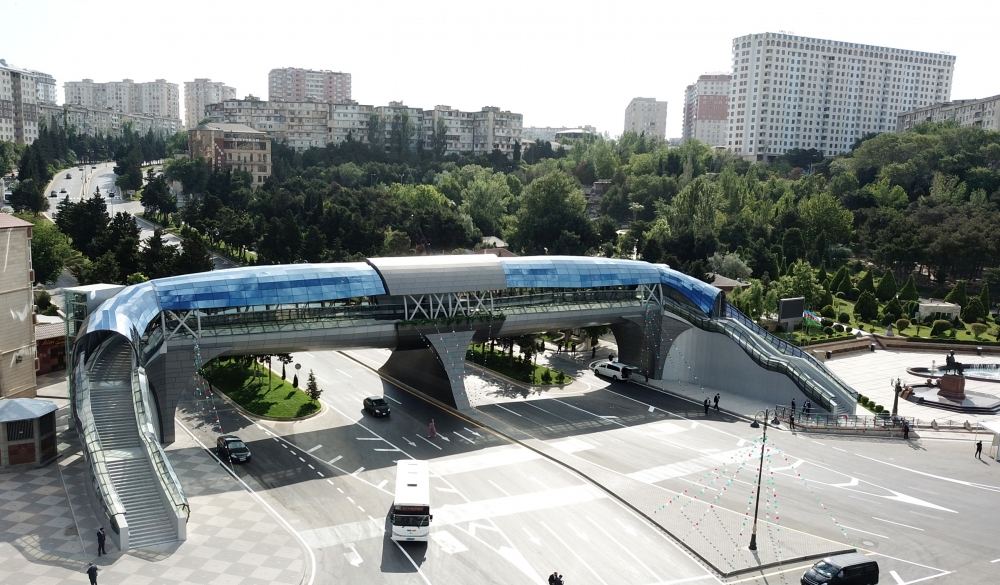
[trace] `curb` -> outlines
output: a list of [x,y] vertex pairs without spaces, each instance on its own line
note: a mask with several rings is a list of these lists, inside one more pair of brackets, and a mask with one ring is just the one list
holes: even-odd
[[290,418],[279,418],[256,414],[248,411],[238,403],[216,387],[207,380],[202,377],[212,393],[234,408],[243,415],[252,420],[265,420],[275,422],[297,422],[307,420],[316,416],[324,412],[325,408],[321,401],[319,401],[320,408],[312,413],[302,417]]

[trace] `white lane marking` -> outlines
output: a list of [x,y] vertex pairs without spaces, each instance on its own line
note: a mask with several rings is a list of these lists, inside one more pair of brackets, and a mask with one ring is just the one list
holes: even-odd
[[274,442],[279,442],[280,444],[280,440],[276,437],[272,437],[272,440],[276,441]]
[[380,437],[356,437],[356,440],[363,441],[386,441],[384,438]]
[[348,378],[353,378],[353,376],[352,376],[343,370],[341,369],[336,369],[337,372],[344,376]]
[[906,583],[898,574],[895,570],[890,570],[889,573],[891,577],[895,580],[896,584],[897,585],[906,585]]
[[456,431],[452,431],[453,433],[454,434],[471,444],[475,444],[475,441],[464,436]]
[[345,558],[351,565],[356,567],[361,565],[363,563],[363,559],[357,551],[353,543],[346,543],[345,546],[349,549],[349,553],[344,553]]
[[332,480],[328,479],[326,480],[331,486],[335,486],[335,484]]
[[376,452],[397,452],[401,450],[398,448],[392,447],[394,448],[378,448],[372,449]]
[[771,468],[771,471],[782,471],[799,468],[805,461],[801,459],[798,459],[790,465],[782,467]]
[[418,435],[418,437],[430,445],[434,447],[439,450],[442,450],[442,447],[441,447],[427,439],[427,438]]
[[885,519],[873,516],[872,517],[873,519],[888,523],[920,531],[924,531],[924,529],[917,527]]
[[383,395],[383,397],[396,403],[396,404],[400,405],[402,404],[401,401],[396,399],[392,397],[387,395]]
[[712,487],[681,477],[680,480],[702,488],[714,491],[720,491],[716,488]]
[[431,466],[434,473],[439,476],[446,476],[463,473],[486,470],[504,466],[524,463],[540,459],[541,455],[534,451],[513,445],[491,448],[487,452],[460,456],[438,461],[432,461]]
[[891,538],[887,536],[853,527],[846,525],[840,524],[841,527],[846,529],[871,535],[882,538],[888,540]]
[[710,578],[714,578],[714,576],[712,575],[707,574],[703,575],[690,577],[667,581],[660,582],[656,585],[679,585],[685,583],[687,583],[704,580]]
[[416,443],[404,436],[400,437],[408,444],[412,447],[416,447]]
[[550,443],[550,445],[566,453],[570,454],[592,449],[597,448],[592,444],[577,438],[572,437]]
[[363,467],[360,467],[356,470],[349,475],[356,476],[361,472],[365,470],[365,467],[361,466]]
[[306,451],[306,453],[312,453],[322,448],[322,446],[323,445],[319,444],[315,446]]
[[332,465],[341,459],[342,459],[343,455],[339,455],[327,461],[328,464]]
[[990,563],[995,563],[1000,562],[1000,558],[992,560],[991,559]]
[[650,405],[647,411],[647,412],[652,413],[656,411],[655,407],[651,406]]
[[447,530],[437,530],[431,532],[431,538],[437,546],[450,555],[467,551],[469,549]]
[[844,449],[837,447],[831,447],[835,450],[840,451],[838,452],[848,453],[848,451]]
[[482,437],[482,435],[474,430],[467,427],[463,427],[465,431],[466,431],[477,437]]
[[[616,538],[609,539],[616,544],[640,566],[652,576],[655,583],[660,583],[661,581],[659,576],[626,546],[622,544],[621,540]],[[588,519],[588,521],[595,529],[594,534],[605,534],[607,530],[607,527],[603,527],[592,519]]]
[[547,531],[568,551],[581,563],[583,567],[587,569],[599,582],[605,585],[608,585],[586,561],[586,560],[577,553],[574,547],[569,545],[553,530],[544,522],[539,522],[540,525]]
[[365,512],[365,509],[359,505],[356,505],[357,509],[363,513]]
[[382,489],[388,482],[389,481],[384,479],[377,485],[378,489]]
[[307,464],[307,465],[310,469],[315,471],[315,467],[311,464]]
[[[510,496],[510,493],[506,490],[491,480],[487,480],[488,483],[505,496]],[[995,562],[997,561],[993,561],[991,562]]]
[[351,503],[354,504],[356,503],[355,500],[351,497],[349,495],[346,499]]
[[255,499],[267,509],[271,516],[298,540],[305,551],[309,560],[309,578],[306,585],[312,585],[315,580],[316,559],[312,549],[301,534],[297,531],[266,501],[237,475],[233,471],[223,464],[216,454],[197,438],[191,430],[186,427],[181,419],[175,417],[175,422],[214,459]]
[[933,474],[891,463],[867,456],[859,454],[857,456],[871,461],[890,466],[917,474],[958,484],[987,490],[1000,492],[1000,486],[976,483]]
[[459,493],[457,489],[453,487],[441,487],[439,486],[435,488],[438,491],[448,493],[453,493],[457,494]]
[[516,416],[524,418],[522,417],[524,416],[514,411],[499,404],[495,404],[491,406],[494,406],[510,413]]
[[337,491],[342,494],[344,493],[343,489],[339,487],[336,487]]
[[323,473],[318,471],[317,470],[317,475],[322,478],[325,477]]
[[306,463],[305,459],[303,457],[299,456],[298,458],[302,463]]

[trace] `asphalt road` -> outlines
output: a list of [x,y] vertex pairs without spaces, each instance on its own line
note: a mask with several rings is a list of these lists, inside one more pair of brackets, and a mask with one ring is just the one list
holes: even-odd
[[[719,582],[658,529],[588,482],[525,447],[514,445],[484,429],[436,408],[381,380],[366,368],[336,352],[296,355],[307,367],[298,373],[302,385],[311,366],[324,392],[325,412],[301,423],[251,423],[224,405],[217,408],[220,426],[213,429],[214,415],[206,411],[200,419],[208,423],[195,430],[208,445],[220,431],[238,433],[250,446],[255,456],[249,464],[237,466],[235,471],[285,513],[289,521],[315,551],[318,566],[317,583],[419,583],[448,584],[483,583],[544,583],[548,574],[557,569],[573,584]],[[386,538],[386,515],[392,499],[395,461],[401,458],[425,459],[431,461],[433,520],[431,542],[399,545]],[[384,393],[393,408],[389,418],[374,419],[364,414],[360,405],[364,395]],[[434,417],[439,437],[427,438],[427,423]],[[199,412],[194,404],[188,404],[188,412]]]
[[[254,448],[255,461],[237,470],[291,515],[292,523],[317,552],[320,582],[327,572],[349,582],[411,582],[537,583],[556,568],[572,583],[670,583],[683,579],[716,580],[665,535],[572,472],[463,419],[456,418],[379,379],[375,373],[339,352],[297,353],[300,386],[312,367],[322,388],[327,410],[307,423],[251,423],[224,407],[221,412],[222,430],[239,432]],[[1000,489],[995,463],[974,460],[970,441],[924,440],[905,442],[857,437],[817,437],[770,428],[765,459],[760,521],[815,535],[872,555],[882,567],[883,584],[1000,582],[1000,551],[995,541]],[[484,406],[480,410],[566,452],[569,465],[575,457],[662,489],[664,502],[685,489],[733,511],[745,512],[755,488],[761,429],[752,429],[746,420],[712,412],[707,418],[698,405],[644,387],[600,379],[585,371],[578,378],[589,390],[578,395]],[[435,517],[431,544],[399,547],[384,537],[385,514],[391,501],[393,462],[402,456],[431,460]],[[799,563],[728,582],[795,583],[808,563]],[[384,393],[394,410],[389,419],[371,419],[360,410],[363,396]],[[366,350],[350,353],[374,364],[388,352]],[[440,438],[427,440],[427,422],[434,417]],[[725,542],[719,546],[746,547],[744,542]]]

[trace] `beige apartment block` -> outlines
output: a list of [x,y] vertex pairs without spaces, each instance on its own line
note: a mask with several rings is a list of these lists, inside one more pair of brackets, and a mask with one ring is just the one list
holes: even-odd
[[316,102],[274,102],[261,100],[250,96],[242,100],[233,99],[206,106],[205,116],[211,123],[221,123],[242,124],[259,131],[265,132],[273,139],[299,151],[314,147],[324,147],[329,140],[329,126],[330,108],[329,104]]
[[39,117],[51,127],[60,127],[73,128],[79,133],[93,136],[100,135],[121,135],[127,123],[135,133],[143,135],[150,131],[160,135],[170,135],[180,131],[180,119],[166,118],[137,114],[127,114],[111,110],[68,104],[61,105],[44,104],[39,106]]
[[699,75],[698,81],[686,87],[683,132],[683,140],[697,140],[713,147],[726,146],[728,110],[731,76],[724,74]]
[[32,224],[8,214],[0,214],[0,250],[5,260],[0,266],[0,398],[29,398],[35,396],[36,378],[33,288],[34,275],[31,266],[31,248]]
[[870,133],[890,132],[896,130],[899,114],[949,100],[955,61],[952,55],[894,48],[768,32],[737,37],[732,44],[732,68],[726,148],[747,160],[769,160],[793,149],[816,149],[829,156],[848,152],[856,140]]
[[662,140],[666,139],[666,123],[668,102],[664,101],[658,101],[654,98],[643,98],[639,97],[632,99],[626,109],[624,131],[631,132]]
[[279,101],[298,102],[311,101],[329,103],[346,103],[351,101],[351,73],[295,68],[278,68],[270,70],[268,78],[269,93],[268,97],[269,101]]
[[191,158],[200,158],[209,162],[213,169],[230,169],[248,172],[252,177],[254,187],[261,185],[271,174],[272,163],[271,152],[271,140],[266,133],[242,124],[208,122],[188,131]]
[[203,78],[198,78],[193,81],[184,83],[185,119],[185,127],[194,128],[206,117],[205,110],[207,105],[217,103],[236,98],[236,93],[234,88],[226,85],[222,82],[216,82]]
[[1000,94],[981,99],[957,100],[949,102],[935,104],[900,114],[897,121],[897,131],[902,132],[910,129],[919,124],[926,122],[951,122],[964,127],[975,127],[995,131],[1000,131]]

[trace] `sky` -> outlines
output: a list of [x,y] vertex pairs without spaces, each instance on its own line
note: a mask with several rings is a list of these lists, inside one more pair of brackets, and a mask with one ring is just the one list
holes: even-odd
[[267,100],[267,74],[274,67],[296,67],[351,72],[353,98],[362,104],[383,105],[394,99],[426,110],[440,104],[471,111],[491,105],[523,114],[524,126],[594,126],[614,137],[622,132],[625,108],[633,97],[654,97],[668,102],[667,137],[681,136],[684,89],[702,73],[730,72],[732,39],[746,34],[783,31],[805,36],[956,55],[951,99],[980,98],[1000,94],[995,37],[1000,5],[996,0],[953,0],[946,3],[917,0],[850,0],[826,3],[782,0],[759,2],[720,0],[709,2],[614,0],[450,1],[362,0],[191,2],[1,0],[0,55],[9,65],[51,73],[57,80],[61,101],[63,82],[89,78],[102,83],[129,78],[139,82],[162,78],[179,85],[183,111],[183,82],[205,77],[235,87],[239,98],[251,94]]

